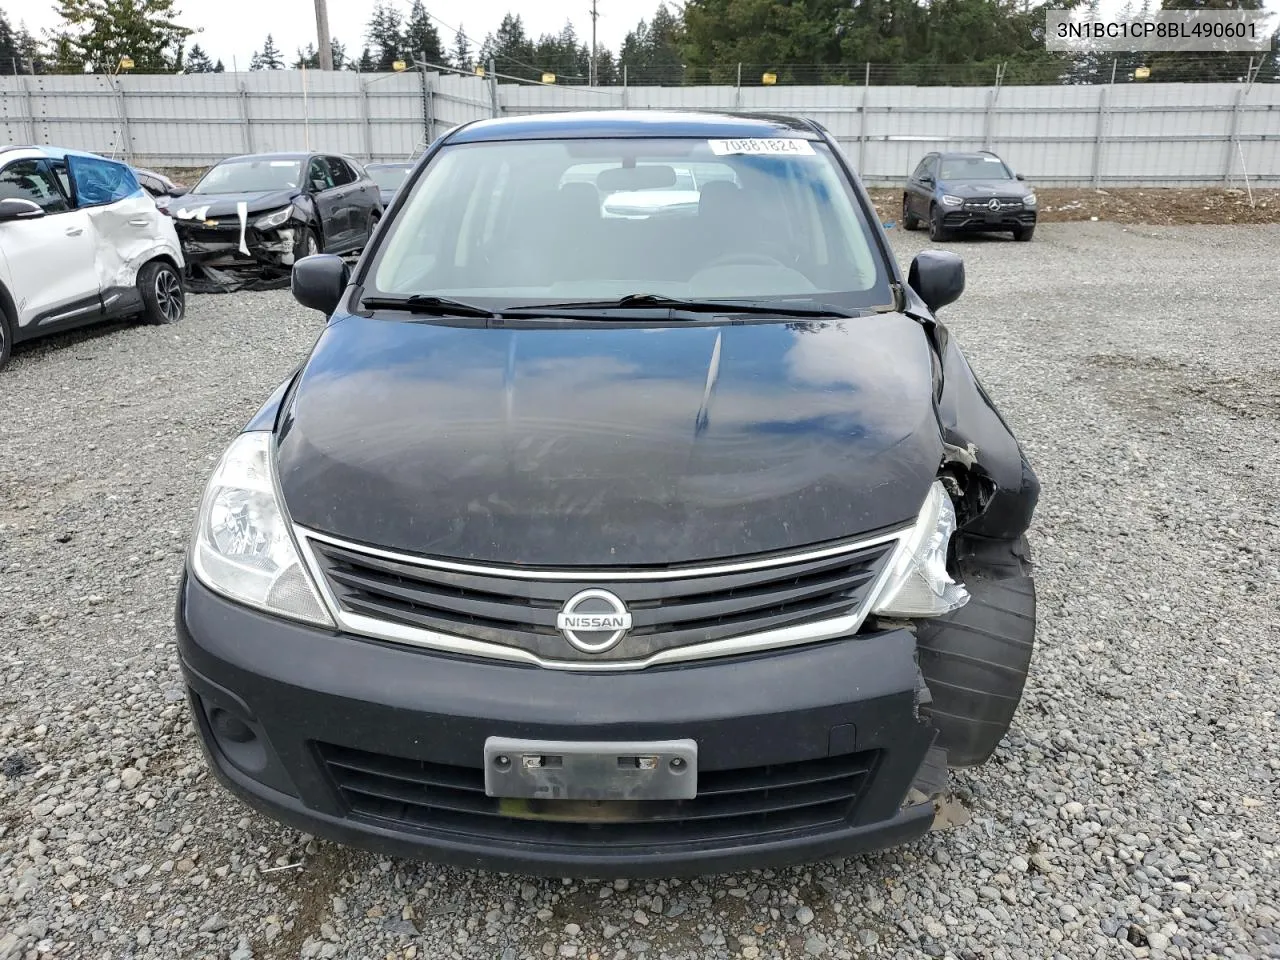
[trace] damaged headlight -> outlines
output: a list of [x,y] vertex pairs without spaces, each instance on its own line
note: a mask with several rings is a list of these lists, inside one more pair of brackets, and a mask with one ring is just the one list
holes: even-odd
[[273,229],[282,225],[288,221],[292,215],[293,211],[292,204],[282,209],[266,215],[253,222],[254,227],[260,230]]
[[234,600],[293,619],[329,626],[333,625],[302,562],[277,500],[270,456],[271,434],[264,432],[246,432],[237,437],[224,454],[204,493],[190,555],[190,567],[195,576],[211,589]]
[[956,528],[956,514],[951,500],[941,481],[934,481],[913,528],[899,543],[890,561],[891,567],[872,613],[905,618],[939,616],[963,606],[970,597],[964,587],[953,580],[946,569],[949,541]]

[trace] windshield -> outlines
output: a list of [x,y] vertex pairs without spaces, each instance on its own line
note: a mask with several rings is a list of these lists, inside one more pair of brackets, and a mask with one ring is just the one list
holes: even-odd
[[380,189],[393,191],[399,189],[412,170],[412,167],[366,166],[366,171],[370,177]]
[[992,156],[944,158],[941,162],[940,180],[1011,180],[1014,176],[999,158]]
[[373,256],[364,285],[370,296],[422,295],[454,298],[492,308],[559,301],[608,300],[632,294],[653,294],[688,300],[807,298],[849,309],[891,304],[887,267],[849,183],[825,143],[805,140],[604,139],[511,141],[455,145],[443,148],[419,180]]
[[194,194],[223,194],[261,192],[296,189],[301,181],[301,160],[237,159],[225,161],[212,168],[190,192]]

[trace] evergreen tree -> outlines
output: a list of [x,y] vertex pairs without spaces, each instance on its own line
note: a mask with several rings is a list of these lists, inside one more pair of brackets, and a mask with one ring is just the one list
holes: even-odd
[[285,64],[271,34],[268,33],[261,51],[254,51],[249,68],[251,71],[284,69]]
[[670,13],[664,4],[660,4],[650,22],[642,20],[627,34],[619,51],[618,72],[625,66],[629,83],[644,84],[681,83],[684,75],[684,57],[681,47],[682,22]]
[[293,65],[293,69],[299,69],[303,68],[312,69],[319,69],[319,55],[314,43],[308,43],[306,49],[297,48],[297,54]]
[[212,72],[217,73],[221,73],[225,72],[225,67],[222,60],[218,59],[215,64]]
[[403,50],[409,57],[422,58],[432,64],[442,64],[448,62],[443,48],[439,32],[423,6],[422,0],[413,0],[404,33]]
[[42,74],[48,72],[48,64],[43,54],[41,45],[26,27],[25,23],[21,23],[15,35],[15,45],[19,61],[18,72],[26,72],[30,74]]
[[497,31],[488,35],[480,49],[480,63],[487,65],[490,60],[494,60],[499,73],[535,80],[539,79],[542,71],[531,65],[534,58],[534,45],[528,36],[520,16],[507,13],[501,22]]
[[[1251,60],[1256,62],[1262,54],[1245,52],[1224,51],[1162,51],[1150,55],[1151,81],[1166,82],[1208,81],[1217,82],[1242,82],[1247,76]],[[1259,11],[1264,9],[1263,0],[1162,0],[1161,10]],[[1224,46],[1230,41],[1223,41]]]
[[7,74],[22,72],[19,65],[20,55],[17,44],[17,35],[9,23],[2,9],[0,11],[0,70]]
[[474,60],[470,43],[461,24],[460,23],[454,42],[450,56],[450,64],[459,70],[470,71],[474,69]]
[[108,73],[116,71],[121,58],[127,55],[134,61],[133,71],[139,73],[158,73],[173,72],[181,67],[183,43],[194,31],[177,22],[178,12],[174,7],[174,0],[56,0],[55,10],[62,21],[49,35],[59,68],[74,71],[88,69],[93,72]]
[[389,3],[380,0],[375,5],[369,22],[366,29],[366,38],[373,57],[372,71],[391,72],[394,61],[401,59],[404,48],[404,37],[402,33],[403,18],[399,11]]
[[349,63],[349,69],[363,73],[369,73],[374,72],[377,68],[377,62],[369,47],[365,45],[358,60],[354,59]]
[[192,46],[186,57],[185,64],[185,72],[189,74],[214,72],[214,65],[202,47],[197,43]]

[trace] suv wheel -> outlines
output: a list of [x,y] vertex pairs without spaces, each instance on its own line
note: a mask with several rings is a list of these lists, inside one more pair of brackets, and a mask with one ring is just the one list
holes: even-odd
[[1012,231],[1014,240],[1024,242],[1029,241],[1033,238],[1035,230],[1033,225],[1028,227],[1020,227],[1016,228]]
[[4,368],[8,361],[10,356],[12,341],[12,334],[8,318],[4,310],[0,308],[0,369]]
[[920,220],[909,212],[909,205],[908,198],[904,195],[902,207],[902,222],[904,230],[913,231],[918,230],[920,226]]
[[941,224],[941,214],[936,205],[930,207],[929,226],[929,236],[931,241],[936,242],[946,242],[949,238],[949,232]]
[[294,262],[304,257],[314,255],[322,251],[315,232],[310,228],[304,227],[298,236],[296,244]]
[[137,283],[140,295],[143,302],[142,321],[154,325],[172,324],[181,320],[185,312],[185,293],[182,280],[176,268],[164,261],[153,261],[146,264],[139,273]]

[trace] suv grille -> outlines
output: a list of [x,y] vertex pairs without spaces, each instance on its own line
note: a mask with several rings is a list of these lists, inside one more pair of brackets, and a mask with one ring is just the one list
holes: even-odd
[[[550,573],[542,580],[534,573],[501,568],[465,567],[465,571],[423,560],[378,556],[352,545],[305,537],[321,574],[342,613],[362,616],[376,622],[525,651],[545,661],[587,663],[636,661],[673,648],[854,617],[860,612],[897,541],[853,545],[833,555],[803,557],[745,570],[739,567],[701,568],[690,575],[677,568],[632,579],[616,572]],[[617,646],[605,653],[585,653],[572,646],[556,628],[556,617],[567,601],[582,590],[605,587],[625,603],[634,624]],[[851,621],[838,630],[799,639],[815,639],[854,632],[860,621]]]
[[[1012,197],[998,197],[975,200],[969,200],[964,203],[964,209],[981,212],[1005,212],[1023,209],[1023,202],[1020,198]],[[999,204],[998,210],[993,210],[990,203],[994,198]]]
[[531,810],[549,819],[532,819],[501,809],[503,801],[485,795],[483,769],[409,760],[320,743],[320,752],[350,814],[361,818],[387,821],[409,830],[454,833],[497,841],[567,845],[671,846],[746,837],[757,843],[762,835],[807,829],[848,820],[874,766],[876,750],[777,765],[718,771],[699,771],[699,793],[693,800],[621,802],[530,801]]

